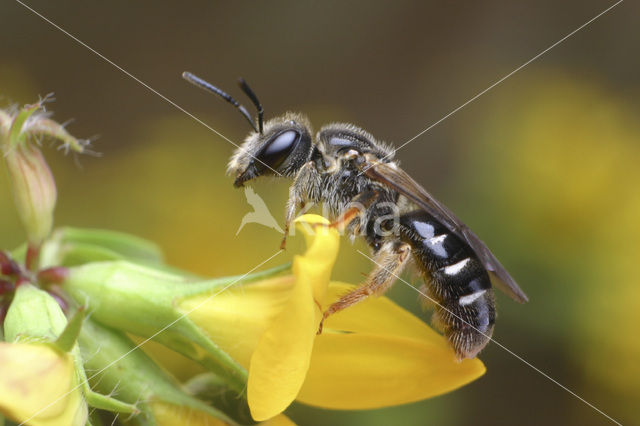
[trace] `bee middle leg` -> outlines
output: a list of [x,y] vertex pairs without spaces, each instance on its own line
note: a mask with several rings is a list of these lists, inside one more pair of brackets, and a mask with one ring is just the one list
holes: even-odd
[[397,277],[402,271],[408,259],[411,252],[411,248],[409,244],[396,241],[388,241],[377,251],[374,257],[375,268],[367,277],[364,283],[345,295],[329,306],[324,313],[318,330],[318,334],[322,333],[323,323],[329,316],[364,300],[373,295],[378,296],[384,294],[394,283]]

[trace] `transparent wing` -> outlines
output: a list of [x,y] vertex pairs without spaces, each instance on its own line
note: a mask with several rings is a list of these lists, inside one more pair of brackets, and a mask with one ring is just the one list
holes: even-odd
[[365,175],[394,189],[422,208],[443,224],[453,233],[467,242],[474,251],[489,273],[493,285],[497,287],[517,302],[524,303],[528,301],[527,297],[503,266],[478,236],[463,223],[445,206],[438,201],[404,171],[392,163],[366,162],[360,167]]

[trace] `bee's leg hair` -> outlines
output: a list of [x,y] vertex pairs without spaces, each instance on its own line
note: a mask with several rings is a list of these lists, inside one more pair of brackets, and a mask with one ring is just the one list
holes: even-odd
[[298,172],[289,190],[289,197],[286,205],[284,231],[284,235],[281,244],[281,250],[284,250],[286,246],[286,240],[289,234],[290,226],[295,218],[297,209],[304,207],[309,195],[310,189],[316,187],[315,182],[320,177],[313,162],[307,162]]
[[409,244],[396,241],[387,241],[375,254],[374,260],[376,264],[375,268],[367,277],[365,282],[330,305],[324,313],[319,327],[318,334],[322,333],[323,322],[329,316],[361,301],[373,295],[379,296],[385,293],[394,283],[397,277],[402,271],[408,259],[411,252],[411,248]]

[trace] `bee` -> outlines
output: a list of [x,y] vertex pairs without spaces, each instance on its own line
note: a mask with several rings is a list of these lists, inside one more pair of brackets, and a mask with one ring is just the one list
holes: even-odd
[[475,357],[489,342],[494,328],[496,314],[493,284],[519,303],[528,302],[527,297],[499,261],[479,238],[449,210],[399,167],[394,150],[357,126],[345,123],[326,124],[313,138],[310,122],[304,115],[290,112],[264,122],[264,110],[256,95],[244,80],[239,80],[239,86],[257,108],[257,124],[246,109],[226,93],[191,73],[185,72],[182,77],[199,87],[219,96],[237,108],[249,122],[253,129],[232,156],[227,171],[235,177],[234,185],[238,187],[261,176],[278,176],[292,179],[285,215],[285,238],[298,210],[311,203],[327,205],[332,226],[339,226],[351,235],[362,235],[371,248],[375,266],[362,284],[330,305],[323,315],[323,319],[371,296],[383,294],[392,286],[409,261],[413,261],[424,282],[420,290],[424,297],[434,302],[433,324],[445,334],[459,360]]

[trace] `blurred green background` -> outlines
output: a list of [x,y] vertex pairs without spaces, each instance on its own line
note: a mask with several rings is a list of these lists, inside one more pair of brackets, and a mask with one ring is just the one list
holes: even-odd
[[[461,217],[492,248],[532,300],[521,306],[498,294],[499,316],[494,336],[498,342],[619,421],[639,424],[640,378],[640,278],[640,144],[640,33],[637,26],[640,6],[628,0],[397,152],[404,168]],[[184,69],[197,73],[242,99],[234,79],[243,75],[259,94],[269,118],[288,110],[307,112],[316,129],[330,121],[354,122],[397,147],[611,5],[605,1],[384,2],[380,1],[266,2],[52,2],[30,0],[27,4],[238,144],[250,129],[231,106],[190,86],[179,77]],[[115,229],[135,233],[159,242],[171,263],[207,276],[242,274],[276,252],[281,236],[271,229],[249,224],[236,236],[241,217],[252,209],[224,171],[233,146],[16,2],[6,0],[0,6],[0,100],[3,105],[28,103],[53,90],[58,100],[50,106],[58,120],[76,119],[68,128],[77,137],[100,136],[93,146],[102,156],[75,158],[47,150],[60,191],[56,224]],[[301,425],[382,425],[609,424],[607,419],[497,345],[490,344],[481,356],[488,369],[486,376],[459,391],[420,403],[368,412],[333,412],[296,405],[286,412]],[[11,249],[23,239],[3,173],[0,178],[0,246]],[[356,282],[372,267],[368,262],[345,240],[334,278]],[[288,183],[271,181],[254,185],[278,220],[282,218]],[[399,303],[421,315],[414,291],[399,282],[389,294]],[[302,246],[292,239],[288,250],[264,267],[281,263]]]

